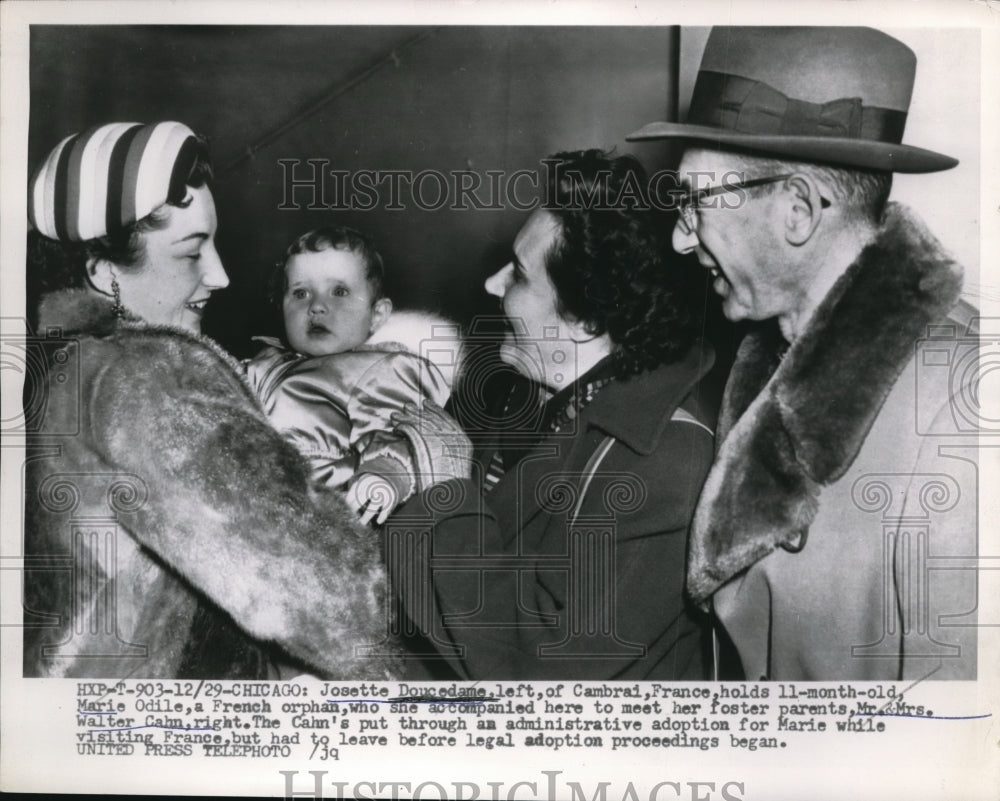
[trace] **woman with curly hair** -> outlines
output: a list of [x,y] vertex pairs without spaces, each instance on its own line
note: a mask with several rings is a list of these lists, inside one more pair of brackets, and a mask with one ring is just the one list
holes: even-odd
[[[486,281],[486,291],[500,299],[508,324],[500,359],[542,388],[539,435],[526,443],[522,435],[509,437],[478,454],[476,475],[455,475],[402,506],[402,516],[427,521],[432,542],[411,552],[419,562],[408,567],[430,577],[431,592],[420,599],[401,597],[403,606],[455,672],[466,679],[705,679],[704,628],[685,603],[683,590],[688,526],[713,454],[713,433],[699,404],[697,386],[714,359],[697,337],[697,324],[685,300],[680,274],[664,261],[663,229],[645,198],[646,176],[636,159],[589,151],[558,154],[547,161],[549,180],[544,205],[534,211],[516,237],[511,261]],[[441,443],[454,434],[445,418],[431,409],[412,416],[427,440],[436,427]]]

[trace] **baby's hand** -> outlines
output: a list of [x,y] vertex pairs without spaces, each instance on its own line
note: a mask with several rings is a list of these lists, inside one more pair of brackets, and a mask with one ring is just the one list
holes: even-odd
[[460,479],[470,478],[472,449],[470,440],[456,420],[428,399],[421,405],[407,402],[403,411],[392,413],[391,418],[395,426],[394,431],[407,438],[415,464],[418,489],[424,490],[435,484],[455,478]]
[[399,502],[397,491],[389,481],[373,473],[361,473],[347,489],[345,498],[349,507],[359,514],[362,522],[367,524],[374,519],[377,524],[382,525]]

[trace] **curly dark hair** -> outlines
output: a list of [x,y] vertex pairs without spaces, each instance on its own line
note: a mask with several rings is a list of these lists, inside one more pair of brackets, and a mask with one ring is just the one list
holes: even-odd
[[670,254],[665,236],[672,226],[662,213],[652,208],[647,197],[648,178],[639,160],[629,155],[614,157],[612,153],[594,149],[557,153],[546,160],[548,179],[543,207],[557,218],[562,234],[546,256],[546,269],[558,295],[557,311],[566,318],[580,321],[591,336],[610,335],[618,374],[623,377],[678,360],[690,349],[697,335],[697,322],[686,291],[681,269]]
[[269,301],[274,308],[281,309],[284,293],[287,287],[285,270],[289,259],[294,255],[310,252],[320,252],[333,249],[348,251],[358,256],[364,266],[366,279],[372,291],[372,303],[385,297],[385,275],[384,260],[370,238],[355,229],[344,226],[327,226],[308,231],[297,238],[287,249],[282,259],[276,263],[266,285],[266,290]]

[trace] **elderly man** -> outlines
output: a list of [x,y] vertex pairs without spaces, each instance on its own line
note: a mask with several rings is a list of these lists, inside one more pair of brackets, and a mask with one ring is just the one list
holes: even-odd
[[728,382],[720,420],[717,458],[699,500],[689,546],[688,591],[696,602],[710,602],[749,679],[820,680],[976,677],[976,575],[967,569],[976,553],[976,442],[955,415],[975,372],[955,369],[975,311],[958,301],[962,271],[910,210],[887,201],[893,172],[933,172],[953,167],[955,159],[901,143],[917,59],[903,43],[875,30],[842,28],[715,28],[707,41],[687,124],[651,123],[629,139],[679,138],[686,143],[679,171],[689,186],[672,236],[675,250],[694,254],[711,273],[726,316],[733,321],[751,321]]

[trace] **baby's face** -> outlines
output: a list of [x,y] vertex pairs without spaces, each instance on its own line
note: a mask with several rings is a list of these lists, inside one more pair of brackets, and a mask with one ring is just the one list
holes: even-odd
[[372,334],[374,313],[372,290],[366,278],[364,264],[359,256],[348,250],[328,249],[322,251],[297,254],[288,259],[285,269],[287,287],[283,299],[283,313],[287,339],[293,349],[305,355],[320,356],[348,351],[363,343]]

